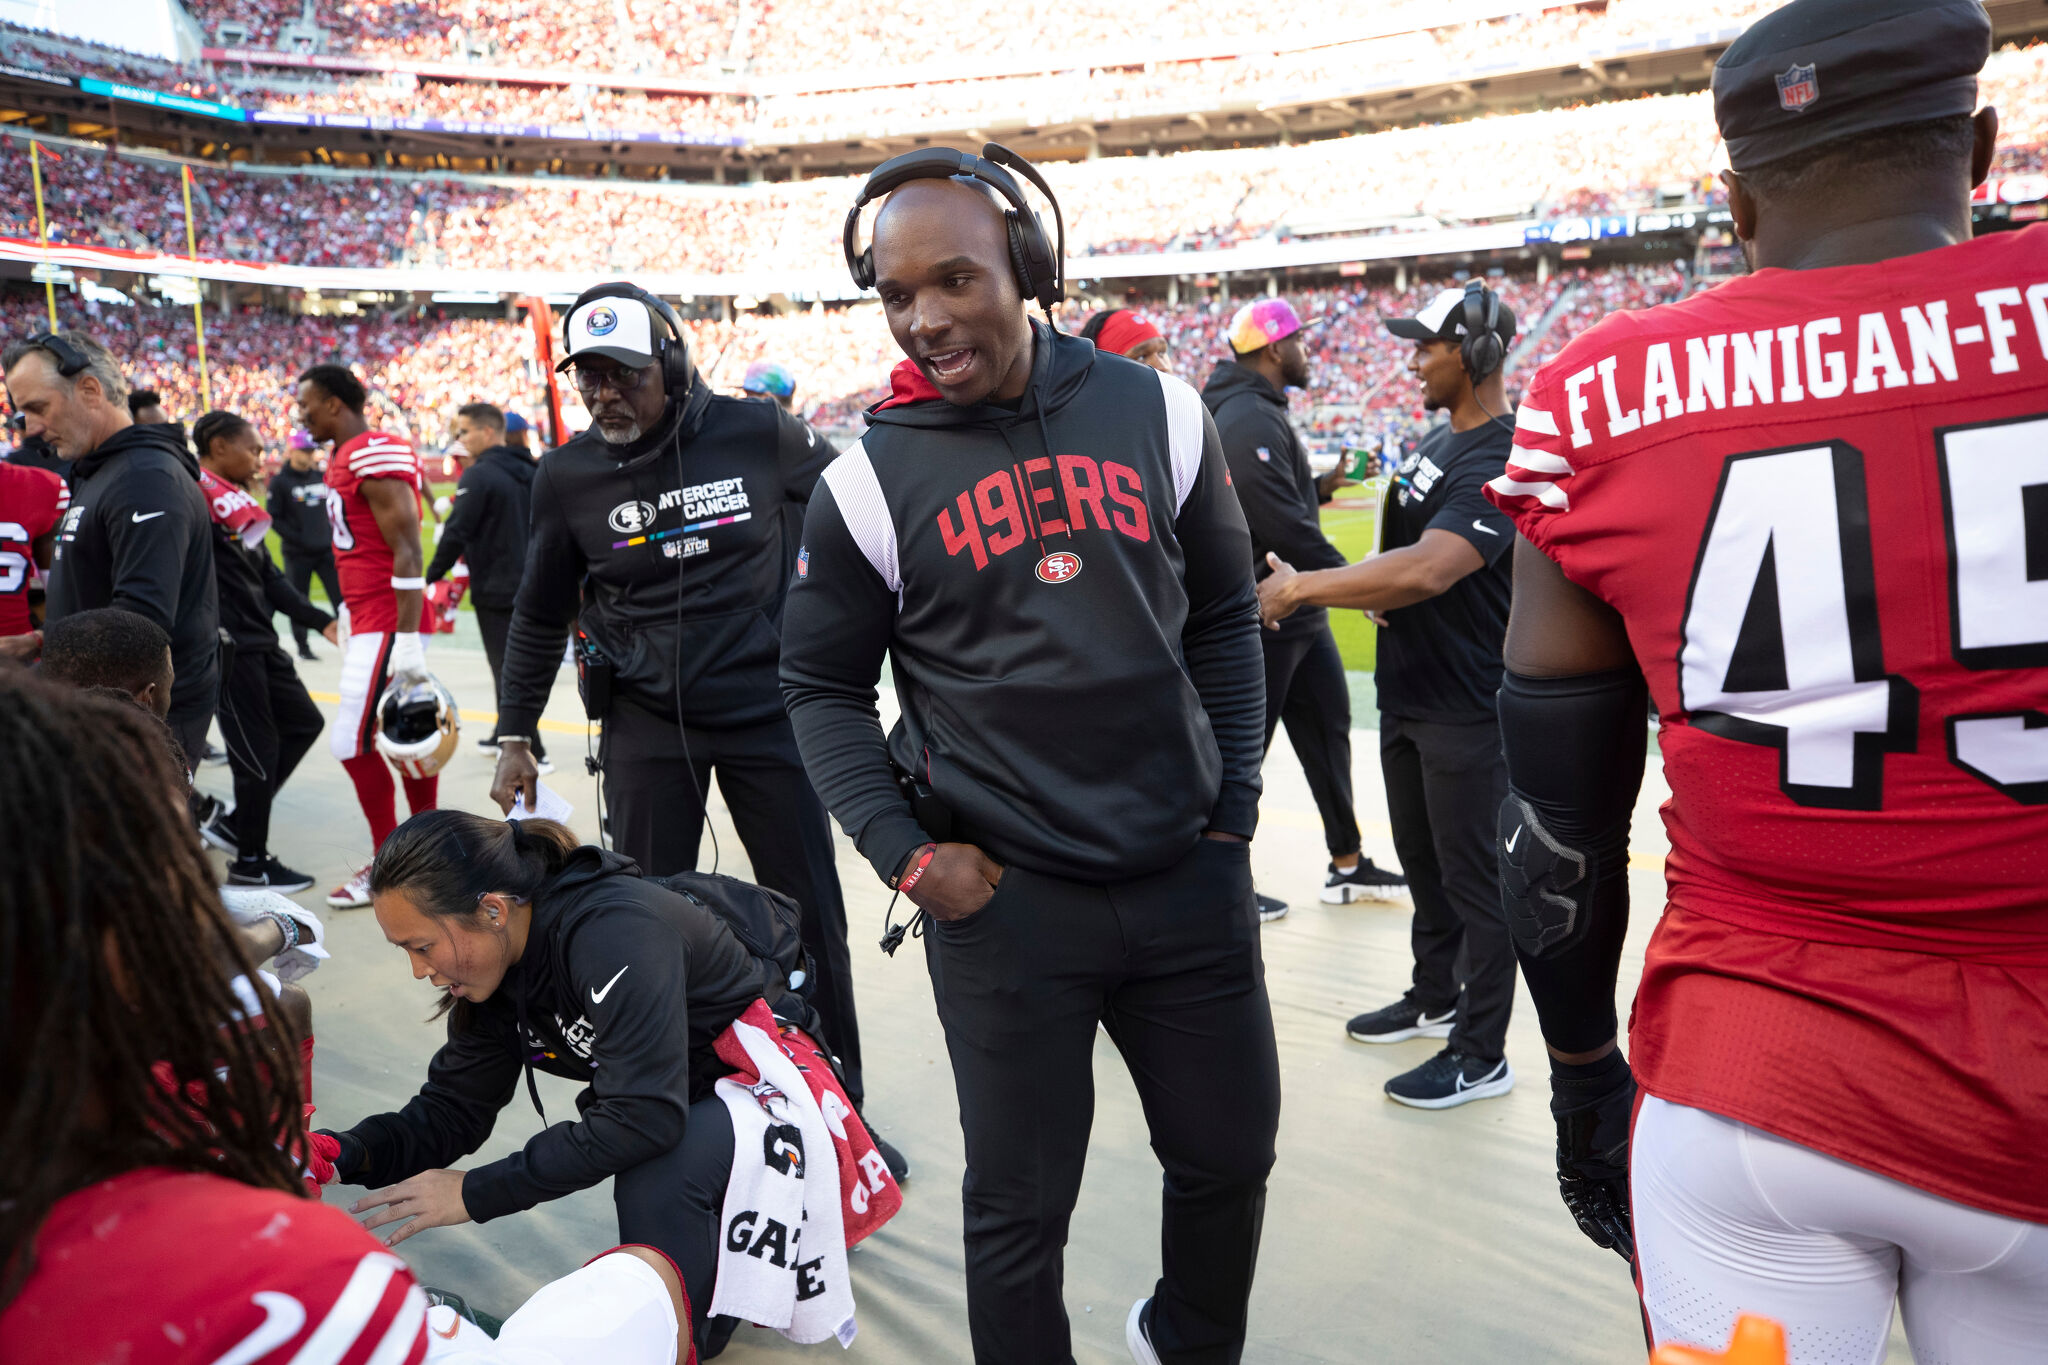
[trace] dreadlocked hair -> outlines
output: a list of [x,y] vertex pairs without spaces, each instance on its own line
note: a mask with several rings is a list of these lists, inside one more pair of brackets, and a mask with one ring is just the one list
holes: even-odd
[[[573,832],[557,821],[535,818],[505,822],[453,809],[437,809],[415,814],[388,836],[376,855],[369,878],[372,896],[400,890],[421,913],[436,917],[474,918],[483,895],[497,893],[528,903],[560,871],[580,845]],[[444,994],[432,1018],[455,1012],[451,1025],[458,1031],[466,1030],[472,1017],[469,1003]]]
[[[180,795],[185,785],[153,717],[131,704],[55,686],[21,669],[0,671],[0,820],[10,844],[0,863],[0,975],[14,1036],[0,1057],[0,1091],[9,1097],[0,1125],[0,1247],[18,1249],[0,1280],[0,1308],[12,1301],[33,1269],[33,1238],[56,1201],[91,1182],[148,1166],[209,1173],[261,1188],[304,1195],[302,1097],[298,1069],[270,1061],[297,1048],[222,907],[211,871]],[[232,982],[246,975],[270,1009],[244,1022]]]

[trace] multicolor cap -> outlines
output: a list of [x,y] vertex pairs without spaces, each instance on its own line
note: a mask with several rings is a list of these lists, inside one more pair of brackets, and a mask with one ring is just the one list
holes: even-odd
[[795,379],[792,371],[781,362],[764,360],[752,363],[745,374],[741,389],[747,393],[769,395],[779,398],[792,398],[795,388]]
[[316,444],[310,433],[303,429],[294,429],[288,439],[289,448],[296,450],[312,450],[316,448]]
[[1243,355],[1276,343],[1323,321],[1304,322],[1285,298],[1269,297],[1247,304],[1236,312],[1225,335],[1235,354]]

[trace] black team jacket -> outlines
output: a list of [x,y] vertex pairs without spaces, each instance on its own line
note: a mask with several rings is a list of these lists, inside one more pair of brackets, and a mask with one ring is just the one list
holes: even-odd
[[792,1020],[809,1021],[807,1004],[784,993],[777,968],[752,955],[715,911],[642,879],[634,862],[586,845],[535,895],[526,951],[488,1000],[457,1003],[421,1091],[399,1111],[369,1117],[340,1134],[339,1174],[349,1182],[381,1187],[430,1169],[447,1168],[482,1145],[525,1078],[537,1109],[532,1069],[583,1082],[576,1121],[547,1125],[519,1151],[468,1170],[461,1189],[466,1209],[479,1223],[578,1191],[672,1149],[682,1140],[689,1104],[712,1095],[716,1078],[729,1072],[712,1049],[717,1036],[757,997]]
[[219,669],[218,605],[213,557],[214,528],[198,482],[199,468],[179,424],[138,424],[125,427],[72,465],[70,507],[60,525],[47,594],[47,612],[51,621],[98,607],[119,607],[147,617],[170,634],[175,674],[171,703],[172,717],[189,718],[214,711]]
[[534,479],[527,560],[510,622],[500,687],[499,733],[531,736],[547,700],[573,622],[614,665],[613,694],[659,716],[676,716],[694,729],[739,729],[779,719],[784,714],[776,674],[783,603],[807,500],[833,448],[799,419],[774,404],[716,395],[694,377],[683,399],[670,400],[657,427],[630,445],[614,447],[593,429],[544,454]]
[[[1272,572],[1265,557],[1269,550],[1300,571],[1342,567],[1348,562],[1321,532],[1319,493],[1297,434],[1286,414],[1287,398],[1262,375],[1235,361],[1223,361],[1212,370],[1201,397],[1215,419],[1234,485],[1250,531],[1254,579],[1262,579]],[[1328,614],[1321,607],[1301,608],[1281,624],[1278,634],[1308,634],[1322,627]]]
[[[1263,670],[1248,536],[1210,416],[1187,384],[1037,324],[1032,380],[1019,408],[948,405],[907,361],[896,371],[896,395],[873,410],[865,439],[830,465],[812,499],[784,620],[782,687],[810,778],[832,812],[885,880],[932,834],[921,826],[892,774],[891,762],[927,783],[955,817],[955,838],[979,844],[998,863],[1098,884],[1149,874],[1178,862],[1208,827],[1250,838],[1255,826],[1263,742]],[[875,689],[885,654],[893,660],[901,719],[885,741],[877,718]]]
[[459,559],[466,559],[469,572],[468,595],[475,606],[510,609],[516,598],[525,561],[535,463],[527,452],[508,446],[493,446],[482,453],[462,474],[455,492],[453,509],[441,529],[433,558],[424,575],[428,583],[439,581]]
[[301,472],[287,463],[271,477],[267,487],[267,507],[284,552],[290,557],[316,559],[332,554],[332,525],[328,508],[328,491],[323,471],[315,465]]

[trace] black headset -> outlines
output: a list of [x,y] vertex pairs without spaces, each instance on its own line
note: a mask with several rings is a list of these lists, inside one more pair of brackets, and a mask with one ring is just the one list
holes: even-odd
[[45,331],[30,337],[26,344],[47,351],[55,358],[59,375],[67,379],[87,370],[91,364],[90,358],[58,334]]
[[1500,303],[1496,294],[1477,280],[1469,280],[1464,287],[1462,306],[1463,335],[1460,342],[1461,357],[1468,375],[1475,384],[1501,368],[1505,358],[1505,344],[1498,334]]
[[669,337],[657,341],[657,356],[668,395],[678,399],[686,395],[695,382],[695,370],[688,353],[681,319],[671,305],[652,293],[630,282],[616,281],[596,285],[580,294],[564,317],[563,343],[565,351],[569,348],[568,322],[584,304],[603,298],[620,298],[639,301],[668,328]]
[[[1063,215],[1049,185],[1029,162],[998,143],[987,143],[979,156],[944,147],[925,148],[893,157],[872,171],[845,220],[842,247],[854,283],[865,291],[877,285],[871,246],[857,246],[860,214],[866,205],[908,182],[921,179],[970,178],[991,187],[1014,207],[1004,212],[1012,268],[1022,296],[1049,310],[1064,299],[1065,285],[1063,266],[1065,247]],[[1012,168],[1035,186],[1052,206],[1058,230],[1058,243],[1055,251],[1017,181],[1004,167]]]

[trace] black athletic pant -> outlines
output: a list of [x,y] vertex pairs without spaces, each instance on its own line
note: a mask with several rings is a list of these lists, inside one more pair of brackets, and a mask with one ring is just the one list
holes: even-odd
[[231,819],[240,858],[250,861],[266,857],[272,800],[315,740],[323,733],[327,722],[299,679],[289,658],[274,644],[268,647],[245,645],[234,651],[232,666],[224,678],[219,702],[219,721],[233,777],[236,807]]
[[[499,704],[496,699],[501,677],[505,645],[512,613],[512,607],[488,607],[480,603],[473,603],[473,613],[483,642],[489,668],[493,679],[494,707]],[[531,752],[537,760],[545,757],[545,746],[538,731],[531,738]],[[492,733],[496,734],[495,724]]]
[[[284,554],[284,569],[287,580],[301,595],[307,595],[310,584],[317,575],[327,595],[329,610],[338,614],[342,600],[336,563],[330,548],[314,555],[303,555],[287,550]],[[304,625],[294,622],[292,628],[296,646],[301,652],[307,648],[308,630]]]
[[1161,1360],[1176,1365],[1231,1365],[1240,1359],[1279,1113],[1280,1082],[1272,1018],[1264,978],[1247,844],[1203,839],[1178,864],[1156,875],[1104,886],[1078,883],[1010,866],[985,908],[964,919],[925,926],[926,957],[955,1075],[967,1158],[963,1192],[969,1322],[976,1365],[1071,1365],[1071,1339],[1062,1297],[1064,1247],[1083,1172],[1094,1108],[1091,1061],[1098,1019],[1106,1025],[1136,1084],[1164,1175],[1161,1277],[1154,1288],[1151,1335]]
[[713,770],[759,884],[790,896],[802,907],[801,936],[815,967],[814,1003],[826,1033],[826,1043],[842,1063],[848,1097],[858,1108],[863,1102],[860,1042],[853,995],[846,917],[828,817],[802,766],[793,732],[786,718],[744,729],[679,731],[674,719],[657,716],[628,701],[614,701],[605,722],[602,745],[603,791],[614,847],[655,877],[697,868],[704,817],[699,793],[708,791]]
[[1284,719],[1289,740],[1300,761],[1325,829],[1326,845],[1333,858],[1357,855],[1363,844],[1353,808],[1350,695],[1342,660],[1326,620],[1315,631],[1292,635],[1281,632],[1261,632],[1266,684],[1266,744],[1269,751],[1276,728]]
[[1508,790],[1498,722],[1450,723],[1426,722],[1382,713],[1381,756],[1394,842],[1413,899],[1413,997],[1427,1013],[1438,1014],[1455,1006],[1458,1015],[1448,1042],[1451,1049],[1488,1062],[1502,1058],[1514,994],[1516,961],[1502,906],[1495,845],[1497,814]]
[[724,1199],[734,1158],[734,1132],[725,1103],[714,1095],[690,1105],[683,1140],[672,1150],[615,1175],[614,1194],[621,1244],[644,1244],[662,1251],[675,1262],[690,1300],[693,1333],[700,1357],[708,1358],[721,1351],[739,1324],[736,1318],[709,1319],[708,1312],[715,1287]]

